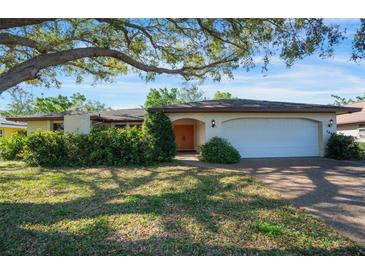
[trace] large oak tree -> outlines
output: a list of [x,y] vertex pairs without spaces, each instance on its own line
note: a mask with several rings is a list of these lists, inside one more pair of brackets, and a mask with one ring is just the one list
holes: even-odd
[[316,52],[325,57],[332,54],[334,44],[338,43],[343,37],[337,25],[326,25],[322,19],[101,19],[27,19],[0,19],[0,93],[13,88],[24,82],[34,85],[43,85],[48,87],[61,85],[58,79],[61,74],[74,76],[77,81],[81,82],[84,75],[91,74],[98,80],[110,81],[117,75],[136,72],[146,79],[151,80],[158,74],[181,75],[185,80],[211,78],[218,80],[224,75],[232,76],[232,71],[239,67],[250,69],[255,65],[256,57],[261,56],[264,62],[264,70],[273,54],[278,54],[289,67],[297,60]]

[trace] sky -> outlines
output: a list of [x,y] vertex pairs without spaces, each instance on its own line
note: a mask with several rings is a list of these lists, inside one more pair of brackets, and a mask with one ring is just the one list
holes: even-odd
[[[248,72],[243,69],[239,69],[234,72],[234,79],[223,78],[219,83],[207,80],[198,87],[204,91],[207,98],[211,98],[217,90],[230,92],[236,97],[250,99],[295,102],[325,104],[333,103],[332,94],[353,98],[365,92],[365,62],[358,64],[350,61],[351,53],[351,42],[354,34],[359,25],[359,19],[326,19],[331,23],[339,23],[342,27],[347,29],[347,39],[336,46],[333,58],[323,59],[316,56],[310,56],[294,64],[290,69],[278,58],[274,56],[267,72],[262,73],[261,66],[258,62],[257,67]],[[185,82],[180,76],[159,75],[153,82],[147,82],[136,75],[130,74],[118,78],[112,83],[100,83],[95,86],[91,85],[92,79],[87,79],[81,84],[76,84],[73,78],[60,78],[62,85],[61,89],[34,87],[26,87],[36,96],[40,96],[43,92],[44,96],[71,95],[76,92],[81,92],[89,99],[99,101],[114,109],[138,107],[143,105],[150,88],[165,88],[182,87]],[[0,109],[6,109],[10,101],[9,95],[5,94],[0,97]]]

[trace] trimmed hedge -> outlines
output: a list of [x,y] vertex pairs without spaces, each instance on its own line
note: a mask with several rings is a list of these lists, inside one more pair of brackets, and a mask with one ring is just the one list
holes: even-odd
[[143,137],[142,130],[137,128],[130,128],[126,129],[116,129],[96,130],[86,135],[66,134],[55,132],[35,132],[28,137],[23,154],[23,160],[30,165],[37,166],[96,166],[105,165],[110,166],[133,165],[141,165],[150,162],[145,156],[146,148],[146,142]]
[[142,165],[152,163],[171,161],[176,153],[176,147],[171,122],[165,114],[149,114],[143,128],[134,127],[123,129],[103,129],[97,128],[87,135],[65,134],[61,132],[44,131],[34,132],[29,136],[23,138],[20,146],[14,146],[15,138],[6,140],[0,150],[0,157],[8,160],[21,159],[33,166],[98,166],[103,165],[112,166],[135,165]]
[[346,136],[342,134],[332,133],[327,143],[325,154],[325,157],[340,160],[356,160],[360,159],[364,156],[359,144],[355,142],[355,138],[351,136]]
[[201,161],[215,163],[222,163],[226,164],[237,163],[240,161],[241,157],[238,151],[226,140],[218,137],[214,137],[206,143],[200,147],[200,153],[199,158]]

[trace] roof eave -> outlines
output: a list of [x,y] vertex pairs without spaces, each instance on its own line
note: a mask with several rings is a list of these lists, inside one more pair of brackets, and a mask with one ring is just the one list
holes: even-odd
[[91,118],[89,119],[93,121],[106,122],[123,122],[121,123],[130,122],[142,122],[145,120],[143,119],[116,119],[104,117],[100,116],[102,117],[96,116],[89,117]]
[[227,108],[169,108],[160,108],[150,108],[146,111],[153,113],[153,112],[176,113],[221,113],[225,112],[228,113],[330,113],[343,114],[357,112],[362,110],[361,108],[339,107],[334,108],[330,109],[326,108]]
[[7,117],[5,118],[9,121],[21,121],[25,122],[32,121],[45,121],[49,120],[53,121],[62,120],[64,119],[64,116],[58,116],[56,117]]

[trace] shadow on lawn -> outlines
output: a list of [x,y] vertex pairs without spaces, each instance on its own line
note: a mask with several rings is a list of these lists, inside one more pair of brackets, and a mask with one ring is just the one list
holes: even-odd
[[[66,180],[79,185],[90,187],[94,192],[92,196],[79,198],[69,201],[53,203],[0,203],[0,255],[7,255],[279,255],[283,254],[320,255],[339,255],[360,254],[358,248],[354,246],[327,249],[311,247],[305,248],[278,248],[258,249],[246,246],[245,241],[257,237],[255,229],[248,229],[246,234],[237,242],[217,242],[217,233],[222,233],[220,222],[235,222],[238,226],[247,221],[254,222],[258,217],[259,210],[275,210],[288,207],[284,201],[245,194],[246,199],[211,199],[214,195],[233,192],[237,188],[243,187],[249,183],[242,181],[240,185],[224,184],[220,181],[227,175],[209,176],[199,174],[200,168],[181,170],[177,167],[172,172],[163,171],[164,177],[160,178],[161,174],[153,169],[143,169],[148,171],[148,175],[142,176],[135,176],[126,182],[118,173],[118,168],[108,168],[112,179],[118,187],[104,189],[98,186],[106,180],[99,176],[97,169],[93,175],[92,182],[81,179],[82,171],[75,172],[71,169],[57,171],[63,173],[62,180]],[[142,216],[153,216],[162,221],[162,232],[148,237],[135,237],[139,240],[129,238],[128,233],[120,235],[123,228],[116,229],[113,223],[107,218],[111,216],[119,216],[138,213]],[[174,181],[178,183],[182,176],[193,176],[199,181],[194,187],[178,191],[164,192],[154,195],[128,194],[127,192],[152,183],[154,179]],[[94,220],[74,233],[52,229],[51,226],[63,221],[69,222],[82,220]],[[182,219],[186,217],[191,218],[205,231],[206,236],[198,238],[182,224]],[[46,227],[46,231],[24,228],[28,225],[42,227]],[[126,200],[121,203],[115,203],[111,201],[122,197]],[[276,241],[286,241],[279,237]],[[312,233],[306,230],[302,233]]]

